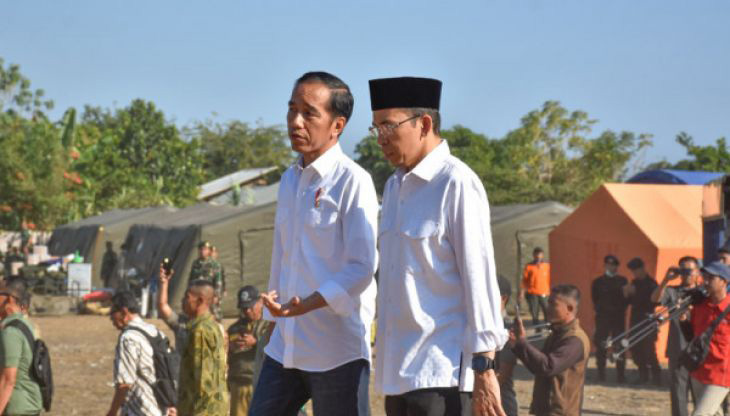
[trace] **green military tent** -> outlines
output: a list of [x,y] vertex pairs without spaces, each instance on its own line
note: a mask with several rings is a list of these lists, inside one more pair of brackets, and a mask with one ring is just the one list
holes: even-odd
[[548,242],[548,235],[561,221],[573,212],[572,208],[557,202],[548,201],[534,204],[515,204],[491,206],[491,221],[497,273],[510,280],[513,286],[513,293],[516,293],[520,283],[520,278],[522,269],[526,263],[532,260],[532,250],[539,246],[545,250],[546,257],[549,261]]
[[102,284],[100,273],[106,242],[112,242],[115,251],[119,254],[119,249],[125,238],[129,229],[133,224],[144,221],[153,222],[157,219],[166,217],[174,213],[177,209],[167,206],[133,209],[112,210],[96,216],[86,218],[82,220],[57,227],[53,232],[48,243],[49,255],[64,256],[77,252],[83,257],[85,262],[92,264],[92,286],[101,288]]
[[237,315],[235,296],[240,287],[250,284],[264,290],[268,284],[276,203],[271,203],[254,207],[239,207],[201,203],[181,210],[157,222],[148,224],[140,223],[131,227],[126,239],[122,273],[128,274],[130,270],[146,279],[157,279],[160,264],[166,256],[172,260],[175,272],[170,289],[170,303],[175,307],[179,305],[188,283],[191,265],[197,256],[197,244],[202,241],[209,241],[218,248],[220,262],[224,269],[226,278],[226,296],[224,300],[224,314],[228,316]]

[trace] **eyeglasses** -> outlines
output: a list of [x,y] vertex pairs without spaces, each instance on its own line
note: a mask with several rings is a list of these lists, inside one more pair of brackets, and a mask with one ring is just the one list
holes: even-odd
[[383,124],[379,126],[373,126],[369,127],[369,133],[377,138],[384,138],[389,136],[399,127],[403,124],[407,122],[421,117],[420,113],[409,118],[397,123],[389,123]]

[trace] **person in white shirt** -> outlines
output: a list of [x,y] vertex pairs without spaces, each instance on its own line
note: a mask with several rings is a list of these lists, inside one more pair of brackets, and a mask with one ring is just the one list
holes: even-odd
[[497,378],[494,371],[494,355],[508,339],[500,311],[500,297],[493,255],[489,207],[485,190],[479,178],[468,166],[450,154],[448,144],[439,137],[441,82],[433,79],[405,77],[370,80],[369,84],[373,114],[372,134],[376,136],[386,159],[397,168],[385,185],[380,222],[379,241],[380,263],[375,377],[376,391],[386,396],[385,409],[388,416],[453,415],[471,412],[475,415],[503,415]]
[[121,415],[130,416],[160,416],[167,414],[167,410],[159,407],[152,387],[156,381],[152,347],[142,331],[153,337],[162,334],[156,327],[143,321],[139,315],[140,307],[134,295],[126,290],[115,294],[112,300],[110,319],[115,328],[121,331],[115,351],[114,372],[115,393],[107,415],[116,416],[121,409]]
[[376,239],[378,202],[371,176],[344,154],[337,142],[352,112],[354,100],[347,85],[335,76],[324,72],[312,72],[303,75],[295,83],[288,106],[287,123],[292,148],[300,156],[281,178],[275,224],[269,291],[261,295],[266,309],[264,319],[275,321],[275,327],[265,351],[266,355],[249,411],[251,416],[294,415],[311,397],[314,414],[318,416],[349,416],[369,414],[370,331],[374,316],[376,288],[373,276],[377,265]]

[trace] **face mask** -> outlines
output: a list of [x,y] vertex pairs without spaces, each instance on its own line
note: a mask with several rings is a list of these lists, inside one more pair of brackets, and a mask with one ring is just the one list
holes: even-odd
[[615,276],[616,274],[616,273],[607,268],[605,270],[605,275],[611,277]]

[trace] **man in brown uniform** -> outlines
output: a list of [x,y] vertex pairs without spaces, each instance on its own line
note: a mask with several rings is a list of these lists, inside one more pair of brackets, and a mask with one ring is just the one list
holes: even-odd
[[552,333],[547,339],[542,351],[527,342],[524,327],[518,316],[510,335],[509,343],[515,354],[535,376],[532,401],[529,412],[538,416],[573,416],[581,414],[586,365],[590,351],[590,340],[579,324],[577,313],[580,296],[579,290],[574,285],[558,285],[552,289],[548,302],[548,318]]

